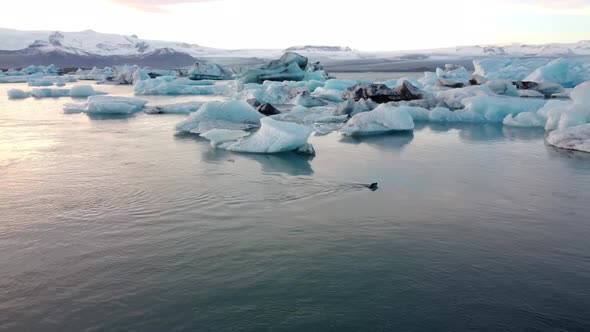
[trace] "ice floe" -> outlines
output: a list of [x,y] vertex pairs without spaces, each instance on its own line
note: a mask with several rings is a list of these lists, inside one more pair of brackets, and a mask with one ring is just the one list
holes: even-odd
[[358,136],[382,134],[395,131],[406,131],[414,129],[414,122],[411,115],[404,109],[386,104],[382,104],[372,111],[358,114],[352,117],[340,130],[341,133],[348,136]]
[[78,104],[68,103],[64,105],[64,113],[80,113],[82,112],[90,114],[132,114],[141,111],[148,101],[137,98],[113,96],[90,96],[85,103]]
[[572,150],[576,150],[590,153],[590,124],[581,125],[559,130],[553,131],[549,134],[547,138],[547,142],[555,147]]
[[190,114],[189,118],[176,125],[176,131],[189,132],[201,134],[213,129],[221,129],[242,130],[254,128],[260,126],[260,120],[265,117],[254,109],[254,108],[244,101],[233,100],[226,102],[209,102],[200,107],[198,111]]
[[278,121],[268,117],[260,120],[261,126],[259,130],[251,135],[234,141],[222,143],[217,147],[232,151],[254,153],[277,153],[291,151],[295,150],[307,144],[307,141],[312,132],[312,129],[298,124],[287,122]]

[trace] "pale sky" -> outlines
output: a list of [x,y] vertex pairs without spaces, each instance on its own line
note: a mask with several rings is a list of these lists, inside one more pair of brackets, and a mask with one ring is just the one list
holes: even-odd
[[130,35],[137,34],[140,38],[179,41],[226,49],[251,48],[284,48],[296,45],[331,45],[346,46],[365,51],[386,51],[422,49],[478,44],[572,42],[590,39],[590,0],[401,0],[303,0],[291,1],[269,0],[18,0],[3,2],[1,27],[23,30],[77,31],[90,29],[102,32]]

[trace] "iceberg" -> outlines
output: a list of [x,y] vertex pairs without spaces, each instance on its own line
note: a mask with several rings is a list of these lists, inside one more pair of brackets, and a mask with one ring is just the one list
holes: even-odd
[[28,92],[18,89],[11,89],[7,91],[8,98],[11,99],[22,99],[27,98],[31,96],[30,92]]
[[507,115],[503,120],[503,124],[507,126],[518,127],[530,128],[539,127],[544,127],[546,120],[535,112],[525,112],[519,114],[515,116],[511,114]]
[[545,105],[546,100],[531,99],[514,97],[496,96],[480,96],[476,97],[463,98],[462,103],[465,107],[464,109],[455,111],[455,113],[465,117],[465,120],[469,119],[476,122],[502,122],[509,114],[516,115],[525,112],[536,112]]
[[586,152],[590,152],[590,124],[586,124],[582,125],[576,126],[570,128],[553,131],[548,135],[547,140],[549,144],[562,149],[574,150]]
[[543,58],[511,59],[505,59],[492,58],[488,59],[484,59],[474,60],[473,63],[475,69],[473,75],[482,76],[491,79],[502,79],[518,81],[522,81],[534,71],[538,68],[547,64],[551,61],[551,59]]
[[450,64],[446,64],[444,69],[438,68],[436,70],[437,81],[439,85],[453,87],[461,87],[465,85],[471,81],[471,76],[464,66]]
[[111,79],[116,76],[114,72],[110,67],[106,67],[102,69],[99,69],[95,67],[92,70],[88,71],[79,70],[76,72],[79,77],[80,80],[88,80],[103,81]]
[[281,121],[292,122],[308,125],[311,125],[319,123],[334,123],[343,122],[348,119],[348,115],[334,115],[334,108],[329,106],[315,107],[297,106],[287,112],[272,116],[273,119]]
[[107,93],[105,92],[94,90],[93,86],[89,85],[73,85],[69,90],[69,96],[75,98],[83,98],[95,95],[103,95]]
[[205,102],[195,101],[180,103],[164,105],[152,106],[146,106],[144,109],[144,113],[149,114],[187,114],[195,112],[203,105],[205,104]]
[[493,92],[499,95],[511,96],[515,96],[515,97],[519,96],[517,88],[512,81],[501,79],[494,79],[486,82],[485,85],[489,87]]
[[543,66],[538,68],[523,80],[527,81],[549,83],[555,83],[567,88],[572,88],[586,81],[590,81],[590,65],[585,64],[582,62],[577,60],[565,58],[559,58],[550,62]]
[[307,144],[307,141],[312,132],[311,128],[293,123],[278,121],[268,117],[260,120],[261,126],[257,132],[250,136],[231,142],[226,142],[219,145],[219,148],[225,149],[231,151],[253,153],[278,153],[292,151],[297,149]]
[[200,63],[196,63],[194,66],[185,72],[182,73],[182,75],[187,77],[188,79],[197,81],[200,80],[226,80],[232,78],[232,73],[228,70],[219,65],[215,64]]
[[371,99],[366,100],[362,99],[358,101],[348,100],[343,102],[337,105],[336,109],[333,112],[334,115],[344,115],[353,116],[359,113],[366,112],[370,111],[376,108],[378,104],[373,102]]
[[168,80],[167,77],[157,77],[159,78],[143,80],[136,82],[134,86],[135,95],[222,95],[228,92],[228,86],[208,85],[202,85],[186,84],[187,80]]
[[224,143],[238,140],[239,139],[250,135],[250,133],[242,130],[217,129],[213,129],[199,135],[207,139],[208,139],[213,147],[216,147],[221,144]]
[[406,131],[414,129],[414,122],[411,115],[405,110],[386,104],[381,104],[375,109],[369,112],[360,113],[351,118],[340,130],[341,133],[348,136],[355,136],[374,135],[397,131]]
[[443,101],[452,109],[460,109],[464,107],[462,101],[467,98],[471,97],[482,96],[491,96],[496,94],[486,85],[481,85],[477,86],[470,86],[462,88],[451,89],[437,92],[436,94],[436,98]]
[[342,97],[345,101],[351,99],[357,101],[363,99],[370,99],[375,102],[380,103],[385,103],[393,101],[406,101],[420,99],[424,97],[423,93],[416,87],[411,84],[407,81],[403,81],[402,84],[395,88],[390,88],[384,84],[357,84],[345,90]]
[[260,126],[260,120],[265,117],[254,109],[254,108],[244,101],[233,100],[225,102],[209,102],[200,107],[198,111],[190,114],[189,118],[177,124],[176,129],[177,131],[201,134],[213,129],[221,129],[242,130],[254,128]]
[[312,80],[325,81],[330,78],[329,76],[318,63],[314,64],[309,63],[309,59],[294,52],[286,52],[280,59],[272,61],[266,65],[258,69],[251,69],[241,76],[239,80],[240,84],[255,83],[261,84],[265,81],[307,81]]
[[78,113],[82,112],[90,114],[132,114],[141,110],[148,103],[145,100],[137,98],[113,96],[90,96],[86,102],[82,104],[64,104],[64,113]]
[[28,84],[30,86],[43,87],[47,86],[51,86],[54,84],[54,80],[51,79],[47,77],[43,77],[43,78],[34,79],[29,81]]
[[70,89],[59,89],[43,88],[41,89],[33,89],[30,93],[32,97],[37,98],[56,98],[69,96]]
[[545,130],[563,129],[583,124],[590,122],[590,81],[579,85],[571,92],[571,101],[550,101],[541,109],[537,112],[540,116],[547,119]]

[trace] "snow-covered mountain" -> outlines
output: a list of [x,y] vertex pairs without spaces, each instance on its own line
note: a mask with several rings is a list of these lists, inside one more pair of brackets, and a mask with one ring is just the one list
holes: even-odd
[[538,45],[514,44],[498,46],[471,46],[413,51],[364,52],[341,46],[316,46],[312,45],[291,47],[285,50],[267,49],[226,50],[185,43],[142,39],[134,35],[130,36],[100,33],[90,30],[77,32],[23,31],[0,28],[0,68],[20,67],[32,64],[47,65],[53,63],[60,67],[87,67],[129,63],[162,68],[174,68],[188,66],[198,61],[218,61],[224,64],[229,64],[234,60],[243,64],[253,64],[265,61],[270,58],[276,58],[286,51],[293,51],[309,57],[313,60],[330,61],[364,61],[373,59],[399,61],[422,61],[445,58],[502,57],[545,57],[590,55],[590,40],[569,44],[554,44]]

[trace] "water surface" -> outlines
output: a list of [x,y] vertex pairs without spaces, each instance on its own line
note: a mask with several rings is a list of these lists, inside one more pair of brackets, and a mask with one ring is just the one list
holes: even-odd
[[[346,140],[336,134],[311,138],[318,154],[313,160],[292,154],[270,155],[237,154],[213,149],[205,140],[189,135],[176,135],[172,127],[186,116],[138,114],[129,118],[62,114],[61,107],[70,98],[8,101],[5,90],[18,85],[1,85],[0,94],[0,331],[300,331],[305,330],[362,331],[505,330],[581,331],[590,329],[590,175],[590,155],[557,150],[544,144],[544,131],[505,128],[497,125],[419,125],[413,135],[396,135]],[[152,97],[152,104],[194,100],[204,97]],[[132,95],[130,87],[98,87],[122,95]],[[372,192],[361,185],[379,181],[380,190]]]

